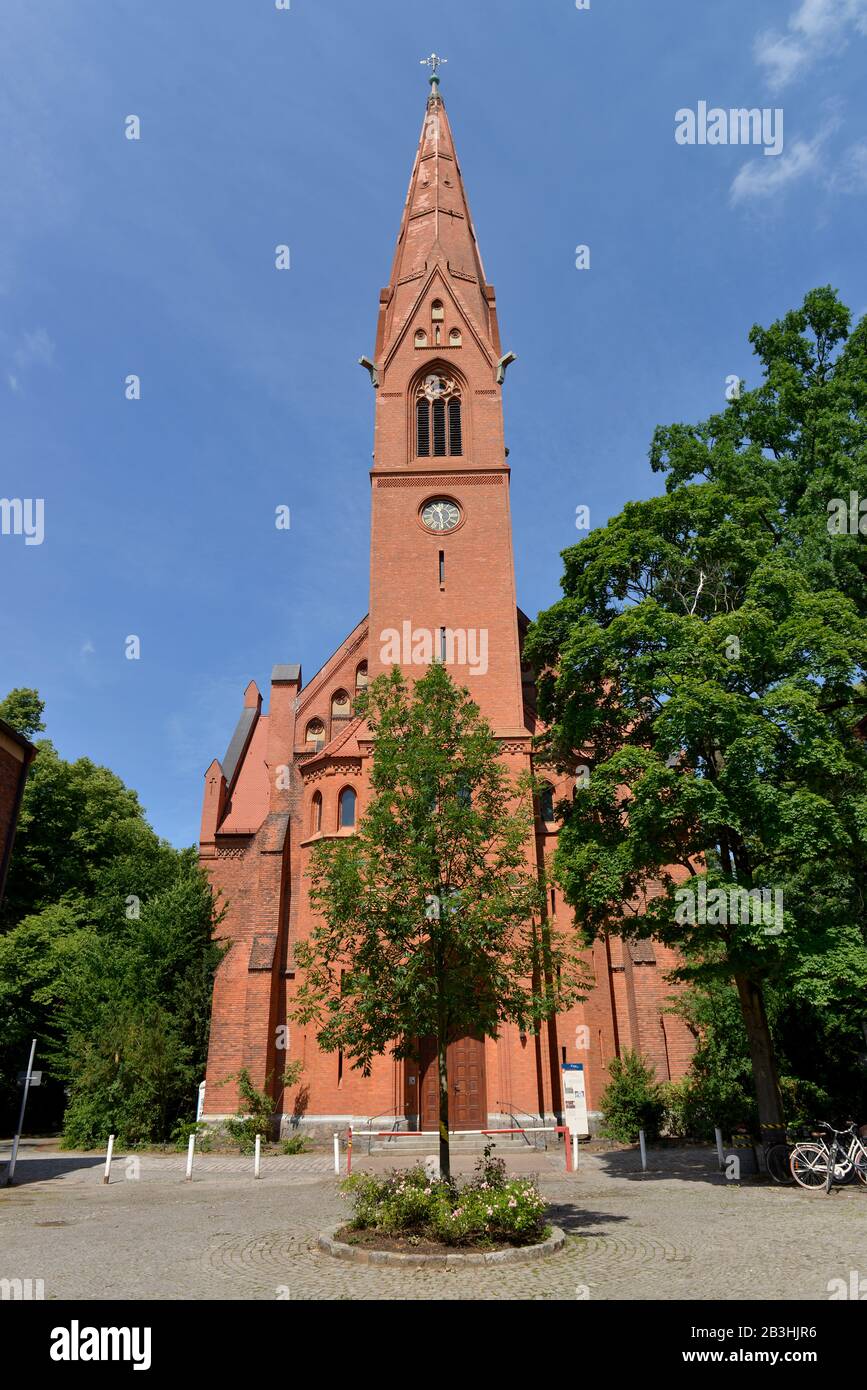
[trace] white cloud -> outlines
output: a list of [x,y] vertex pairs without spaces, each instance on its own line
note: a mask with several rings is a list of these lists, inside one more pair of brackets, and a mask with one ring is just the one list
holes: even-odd
[[34,366],[47,366],[51,364],[54,358],[55,346],[45,329],[40,328],[24,334],[19,344],[12,353],[13,359],[19,368],[24,369]]
[[839,166],[831,176],[830,185],[833,191],[854,194],[867,192],[867,141],[861,141],[851,146],[844,155]]
[[730,188],[730,201],[733,206],[750,199],[771,198],[798,180],[821,169],[820,152],[829,131],[825,128],[811,141],[799,140],[788,146],[781,156],[775,159],[753,159],[741,167]]
[[23,389],[21,377],[32,368],[50,366],[54,359],[55,345],[44,328],[38,328],[30,332],[25,332],[17,344],[10,352],[11,362],[14,368],[6,372],[6,378],[9,389],[18,395]]
[[800,76],[817,61],[847,44],[851,30],[867,36],[867,0],[802,0],[788,22],[787,31],[768,30],[759,34],[754,43],[754,56],[757,63],[764,68],[771,88],[777,92]]

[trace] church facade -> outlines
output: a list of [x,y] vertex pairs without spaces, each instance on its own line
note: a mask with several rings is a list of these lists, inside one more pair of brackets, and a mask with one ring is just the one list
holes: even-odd
[[[388,285],[380,293],[375,355],[366,365],[375,395],[375,448],[371,475],[370,606],[322,668],[306,683],[298,665],[275,665],[265,712],[261,693],[252,681],[226,754],[206,774],[199,856],[226,911],[219,931],[231,944],[216,977],[203,1117],[211,1121],[235,1112],[238,1092],[229,1077],[246,1067],[256,1086],[271,1085],[283,1132],[292,1125],[328,1129],[349,1123],[437,1129],[438,1105],[434,1048],[422,1040],[417,1061],[379,1057],[369,1078],[352,1069],[341,1054],[320,1052],[313,1029],[300,1028],[289,1019],[296,982],[294,947],[312,928],[308,865],[313,847],[323,838],[352,834],[368,800],[371,739],[353,707],[359,690],[394,663],[413,681],[431,659],[443,660],[457,683],[468,687],[499,741],[502,758],[514,776],[533,768],[532,737],[539,731],[532,674],[521,663],[526,622],[515,593],[507,453],[504,441],[503,386],[511,355],[502,353],[494,289],[485,276],[450,125],[434,73]],[[610,939],[587,950],[589,997],[528,1036],[507,1024],[496,1039],[463,1038],[450,1046],[451,1124],[461,1130],[562,1116],[562,1067],[583,1062],[589,1111],[597,1112],[610,1061],[627,1049],[638,1049],[654,1063],[659,1080],[681,1077],[688,1065],[693,1039],[683,1023],[665,1011],[673,954],[662,946]],[[572,791],[572,781],[542,773],[549,780],[537,806],[533,851],[540,862],[550,860],[558,836],[551,806]],[[554,886],[546,909],[558,928],[572,927],[572,915]],[[278,1080],[289,1059],[303,1064],[300,1082],[286,1093]]]

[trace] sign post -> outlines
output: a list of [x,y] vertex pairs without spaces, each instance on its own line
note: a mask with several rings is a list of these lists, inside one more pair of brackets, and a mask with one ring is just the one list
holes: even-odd
[[589,1126],[587,1114],[584,1063],[562,1063],[562,1072],[564,1120],[568,1130],[567,1142],[572,1145],[574,1156],[573,1168],[577,1172],[577,1145],[579,1136],[589,1136]]
[[[36,1042],[35,1038],[32,1042],[30,1055],[26,1072],[23,1077],[24,1087],[17,1131],[13,1140],[12,1151],[4,1185],[11,1185],[13,1181],[20,1138],[23,1131],[23,1124],[26,1104],[30,1086],[32,1080],[37,1085],[41,1083],[41,1073],[33,1074],[33,1063],[35,1054]],[[19,1077],[19,1082],[23,1078]]]

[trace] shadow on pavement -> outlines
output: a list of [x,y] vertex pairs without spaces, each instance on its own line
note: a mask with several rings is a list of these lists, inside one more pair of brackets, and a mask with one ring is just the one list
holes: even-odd
[[589,1234],[588,1229],[600,1225],[627,1222],[631,1219],[627,1216],[591,1211],[568,1203],[552,1202],[548,1208],[547,1216],[551,1224],[562,1229],[568,1234]]
[[84,1156],[71,1154],[67,1156],[59,1155],[49,1158],[32,1158],[19,1156],[16,1166],[13,1182],[9,1187],[5,1187],[8,1168],[8,1160],[4,1162],[0,1168],[0,1190],[12,1190],[33,1183],[47,1181],[61,1177],[72,1172],[95,1168],[105,1167],[105,1155]]
[[[633,1149],[621,1149],[598,1153],[593,1156],[607,1176],[638,1181],[683,1180],[693,1182],[705,1182],[711,1185],[726,1186],[731,1180],[719,1168],[716,1150],[711,1148],[681,1149],[647,1149],[647,1171],[642,1171],[639,1147]],[[756,1177],[754,1156],[751,1150],[725,1150],[726,1159],[733,1155],[740,1159],[740,1177],[764,1184],[768,1180],[763,1177]],[[579,1172],[581,1165],[581,1158],[579,1153]]]

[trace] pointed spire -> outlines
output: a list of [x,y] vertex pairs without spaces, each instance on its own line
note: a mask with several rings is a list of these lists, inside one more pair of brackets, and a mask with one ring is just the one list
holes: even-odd
[[448,115],[439,89],[438,66],[443,60],[434,55],[423,62],[432,67],[431,88],[405,205],[389,284],[381,297],[385,312],[377,348],[377,362],[383,361],[398,334],[402,331],[421,291],[434,269],[438,267],[450,291],[475,325],[476,331],[494,347],[498,346],[493,290],[487,285]]

